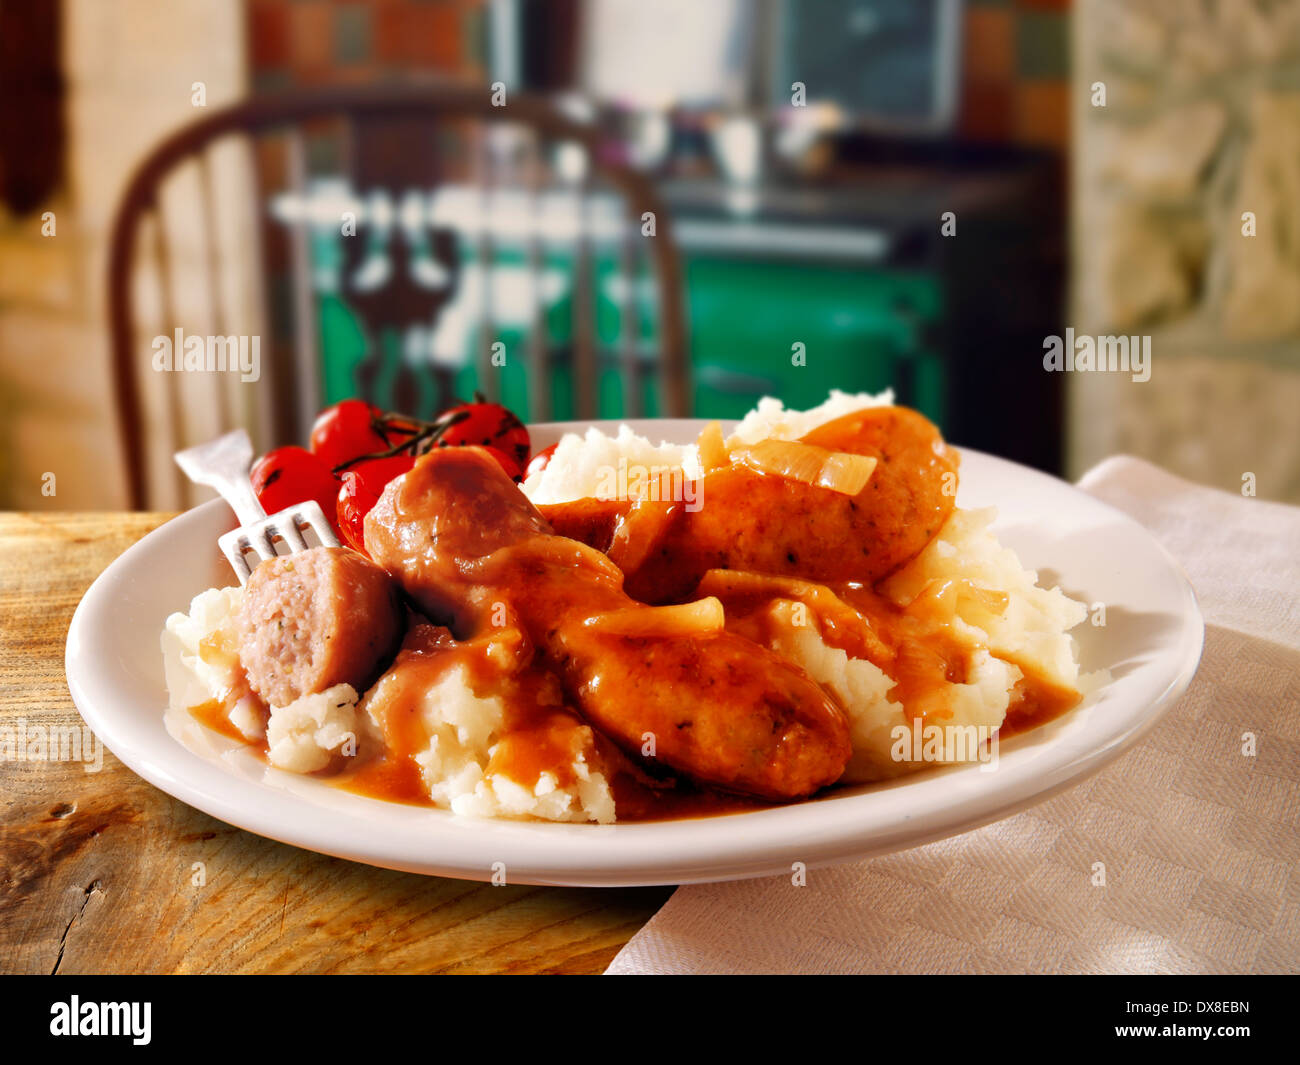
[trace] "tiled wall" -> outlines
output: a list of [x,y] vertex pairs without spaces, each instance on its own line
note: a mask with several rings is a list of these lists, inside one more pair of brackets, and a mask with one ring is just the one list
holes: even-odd
[[[477,65],[485,23],[482,0],[247,0],[250,61],[254,91],[271,91],[291,85],[366,83],[387,78],[429,76],[439,73],[471,78],[484,76]],[[977,139],[1038,145],[1066,150],[1069,136],[1069,25],[1071,0],[968,0],[964,13],[963,102],[959,128],[964,135]]]
[[249,53],[254,91],[270,92],[288,87],[327,84],[369,84],[389,78],[417,78],[451,74],[481,78],[472,58],[480,53],[476,41],[482,25],[482,0],[288,0],[247,0]]
[[965,8],[963,62],[963,105],[958,127],[964,135],[975,139],[1026,144],[1067,150],[1070,136],[1069,77],[1070,0],[968,0]]

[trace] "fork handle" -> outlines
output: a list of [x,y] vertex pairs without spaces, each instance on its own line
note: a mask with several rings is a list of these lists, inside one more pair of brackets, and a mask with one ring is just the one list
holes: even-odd
[[245,430],[239,429],[225,435],[203,447],[202,461],[194,461],[186,451],[179,454],[175,458],[191,481],[213,487],[235,512],[241,527],[263,520],[267,515],[252,488],[248,475],[253,456],[252,444]]

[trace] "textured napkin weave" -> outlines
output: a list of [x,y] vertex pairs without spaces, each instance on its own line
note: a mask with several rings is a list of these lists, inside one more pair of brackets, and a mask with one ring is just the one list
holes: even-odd
[[[615,959],[609,973],[1297,972],[1300,963],[1300,509],[1195,486],[1136,459],[1114,457],[1084,475],[1080,487],[1141,521],[1174,554],[1196,589],[1207,626],[1204,655],[1193,685],[1143,742],[1088,780],[1019,815],[952,839],[864,862],[808,871],[806,886],[794,887],[789,877],[682,887]],[[1256,756],[1242,754],[1242,733],[1256,734]],[[1093,886],[1092,868],[1105,863],[1106,886]]]

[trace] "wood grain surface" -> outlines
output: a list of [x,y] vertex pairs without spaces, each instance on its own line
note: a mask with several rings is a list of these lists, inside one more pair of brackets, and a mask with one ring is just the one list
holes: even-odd
[[[601,890],[489,885],[379,870],[272,842],[219,822],[154,789],[105,751],[101,771],[88,773],[80,762],[0,760],[0,973],[320,973],[429,972],[462,973],[598,973],[672,892],[671,888]],[[66,685],[63,647],[72,613],[90,583],[123,550],[169,517],[161,514],[0,514],[0,725],[81,726]],[[196,885],[195,863],[202,863],[204,884]]]

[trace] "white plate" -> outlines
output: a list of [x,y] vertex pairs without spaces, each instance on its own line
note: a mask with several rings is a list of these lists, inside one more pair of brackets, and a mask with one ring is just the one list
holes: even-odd
[[[122,762],[166,792],[232,825],[300,847],[389,868],[482,881],[502,869],[508,882],[558,885],[621,886],[711,881],[787,873],[795,860],[812,866],[868,857],[961,833],[1026,808],[1100,768],[1151,729],[1191,681],[1200,657],[1204,629],[1191,586],[1166,551],[1132,519],[1054,478],[978,452],[964,450],[959,501],[963,507],[998,506],[997,533],[1041,579],[1088,603],[1105,603],[1106,627],[1083,623],[1076,631],[1084,670],[1109,669],[1114,679],[1073,713],[1002,744],[995,772],[969,766],[926,771],[889,784],[850,788],[803,804],[700,819],[602,826],[464,819],[439,810],[387,803],[341,791],[321,781],[271,770],[240,746],[185,719],[168,723],[159,636],[166,617],[207,587],[234,582],[216,548],[217,536],[235,524],[222,501],[206,503],[169,522],[126,551],[93,584],[76,611],[68,636],[66,666],[71,695],[88,725]],[[702,421],[632,422],[640,432],[677,442],[694,440]],[[532,430],[535,448],[544,447],[573,425],[541,425]]]

